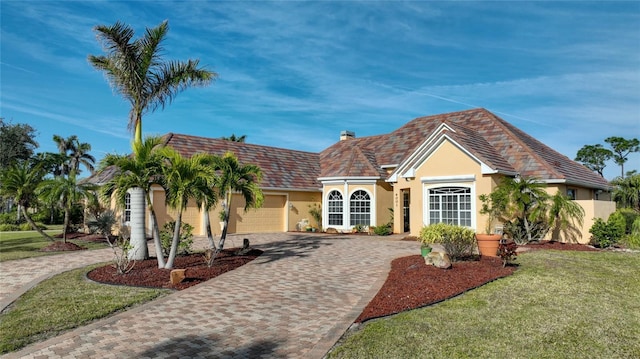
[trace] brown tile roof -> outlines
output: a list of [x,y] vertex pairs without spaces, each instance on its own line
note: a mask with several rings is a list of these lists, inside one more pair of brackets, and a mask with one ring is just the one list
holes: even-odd
[[261,169],[263,174],[262,188],[269,188],[303,190],[319,190],[322,186],[317,180],[320,167],[319,154],[238,142],[179,134],[169,133],[164,136],[167,145],[171,146],[184,156],[190,156],[196,153],[204,152],[222,156],[227,151],[234,153],[241,163],[258,165]]
[[380,165],[398,165],[403,163],[443,123],[450,127],[454,132],[448,130],[447,135],[492,169],[506,173],[518,173],[523,176],[531,176],[546,180],[558,180],[600,188],[608,188],[609,184],[604,178],[548,147],[485,109],[474,109],[465,111],[422,117],[413,120],[389,134],[352,139],[340,141],[320,153],[321,168],[320,177],[357,176],[357,168],[367,168],[367,172],[362,172],[361,176],[371,176],[371,168],[358,162],[358,167],[353,167],[353,162],[348,161],[349,155],[358,149],[373,156],[369,161],[377,170],[381,177],[385,177],[384,171],[380,170]]

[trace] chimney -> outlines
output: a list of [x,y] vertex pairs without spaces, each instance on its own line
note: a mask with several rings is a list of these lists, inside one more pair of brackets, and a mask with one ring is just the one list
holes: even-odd
[[351,139],[355,138],[355,134],[353,131],[349,131],[345,130],[340,132],[340,141]]

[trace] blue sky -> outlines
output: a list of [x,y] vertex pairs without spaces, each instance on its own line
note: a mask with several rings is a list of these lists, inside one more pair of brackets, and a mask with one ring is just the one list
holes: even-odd
[[[14,123],[28,123],[38,130],[39,151],[55,151],[52,135],[78,135],[81,141],[90,143],[98,160],[106,153],[129,153],[132,134],[127,131],[129,104],[112,91],[102,73],[88,65],[87,54],[104,54],[92,28],[99,24],[110,25],[119,20],[134,27],[137,36],[168,18],[170,29],[164,48],[167,60],[197,58],[220,78],[209,87],[185,90],[168,107],[143,117],[143,135],[172,132],[211,137],[247,134],[246,142],[317,152],[336,142],[341,130],[352,130],[358,137],[388,133],[416,117],[484,107],[572,159],[583,145],[601,143],[607,136],[640,137],[640,1],[617,2],[427,1],[220,2],[204,1],[25,1],[1,0],[0,116]],[[604,173],[610,179],[619,174],[619,167],[610,162]],[[640,169],[640,155],[634,155],[625,169]]]

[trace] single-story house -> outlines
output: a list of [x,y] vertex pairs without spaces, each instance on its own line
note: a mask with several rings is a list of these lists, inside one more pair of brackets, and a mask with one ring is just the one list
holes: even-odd
[[[607,218],[615,209],[615,203],[611,201],[611,186],[604,178],[547,146],[485,109],[473,109],[457,112],[416,118],[391,133],[358,138],[351,131],[342,131],[339,141],[319,153],[308,152],[195,136],[170,133],[164,136],[165,143],[187,157],[201,151],[219,155],[232,151],[242,163],[251,163],[260,167],[264,175],[261,187],[265,195],[264,207],[243,212],[244,204],[240,198],[232,200],[233,214],[229,228],[230,233],[280,232],[300,230],[307,224],[326,229],[330,227],[340,231],[351,231],[354,226],[375,226],[393,222],[393,232],[417,235],[424,225],[444,221],[469,227],[484,233],[486,218],[478,212],[481,206],[479,195],[489,193],[504,176],[536,177],[545,183],[550,194],[562,191],[586,210],[580,243],[588,242],[590,236],[588,231],[596,217]],[[175,212],[165,206],[163,190],[159,187],[152,191],[151,197],[161,224],[174,218]],[[182,219],[194,226],[194,234],[205,234],[203,211],[191,203]],[[309,213],[311,206],[321,206],[323,223],[315,223]],[[209,213],[214,224],[220,210],[220,206]],[[216,225],[213,233],[221,233]]]

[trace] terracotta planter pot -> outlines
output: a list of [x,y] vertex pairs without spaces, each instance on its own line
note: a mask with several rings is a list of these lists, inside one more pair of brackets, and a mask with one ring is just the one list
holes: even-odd
[[481,255],[483,256],[498,257],[497,251],[498,253],[499,242],[503,235],[495,234],[476,234],[476,237],[478,245],[478,249]]

